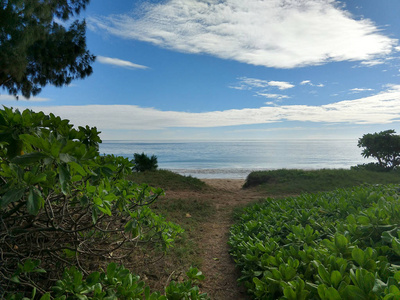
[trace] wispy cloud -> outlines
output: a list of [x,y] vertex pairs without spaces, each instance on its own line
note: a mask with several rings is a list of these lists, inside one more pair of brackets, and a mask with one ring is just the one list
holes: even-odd
[[324,87],[324,84],[320,83],[321,84],[315,84],[313,83],[309,80],[305,80],[301,82],[300,81],[300,85],[309,85],[315,87]]
[[261,79],[244,77],[242,77],[238,78],[239,82],[236,84],[232,86],[230,86],[230,88],[242,90],[263,89],[263,88],[274,87],[278,88],[280,90],[284,90],[289,89],[295,87],[294,85],[288,82],[282,81],[270,81]]
[[[276,94],[264,93],[259,92],[258,91],[257,96],[259,96],[271,99],[275,99],[279,100],[291,98],[289,96],[280,94]],[[268,104],[271,104],[271,102],[268,102]]]
[[362,66],[371,67],[378,65],[381,65],[385,63],[385,61],[383,60],[371,60],[369,61],[365,61],[361,62],[361,64]]
[[23,95],[18,95],[18,100],[15,96],[9,95],[0,95],[0,102],[5,101],[10,102],[8,101],[13,101],[17,103],[20,101],[25,102],[25,101],[34,102],[45,102],[50,101],[52,100],[48,98],[38,97],[32,97],[28,99],[22,96]]
[[116,58],[107,57],[101,56],[97,56],[96,59],[96,61],[103,64],[107,64],[119,67],[134,69],[148,69],[148,67],[146,66],[141,65],[133,63],[129,61],[123,60]]
[[243,125],[275,123],[285,121],[294,121],[315,122],[327,124],[335,124],[339,123],[350,124],[388,124],[400,121],[400,85],[390,85],[388,89],[375,95],[354,100],[346,100],[320,106],[300,105],[265,106],[258,108],[232,109],[227,110],[198,113],[171,111],[161,111],[154,108],[145,108],[133,105],[103,105],[69,106],[33,107],[31,109],[55,114],[71,120],[73,124],[96,126],[101,130],[160,130],[170,128],[206,128]]
[[385,36],[377,26],[369,19],[356,19],[335,0],[313,0],[297,1],[275,0],[264,1],[252,0],[199,1],[195,0],[170,0],[159,3],[149,3],[141,5],[137,11],[125,14],[93,17],[88,18],[89,28],[124,38],[145,41],[161,47],[187,53],[204,53],[225,59],[231,59],[241,62],[268,67],[287,68],[322,64],[333,61],[374,61],[399,49],[398,40]]
[[289,89],[294,87],[294,85],[287,82],[277,81],[269,81],[268,84],[270,86],[276,87],[281,90],[284,90]]
[[357,93],[370,91],[374,91],[374,89],[368,88],[352,88],[354,89],[350,89],[351,93]]

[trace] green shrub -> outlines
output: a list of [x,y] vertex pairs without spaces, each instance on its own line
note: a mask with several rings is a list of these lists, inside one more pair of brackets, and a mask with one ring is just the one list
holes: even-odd
[[256,299],[398,299],[400,295],[399,286],[400,273],[398,265],[400,261],[400,206],[399,185],[383,186],[375,185],[348,189],[342,189],[327,193],[307,194],[282,200],[268,199],[264,202],[246,208],[239,218],[239,222],[232,227],[229,241],[232,256],[242,273],[240,280]]
[[[74,129],[67,119],[26,110],[21,112],[4,107],[0,112],[0,250],[1,257],[0,270],[0,298],[23,299],[24,295],[29,295],[33,299],[36,293],[44,299],[54,298],[59,299],[87,299],[103,299],[107,294],[112,299],[120,298],[118,293],[141,293],[142,288],[134,287],[138,279],[122,266],[107,263],[114,258],[123,263],[139,245],[158,245],[165,249],[173,245],[174,240],[183,230],[151,210],[150,205],[164,192],[160,189],[152,188],[145,184],[138,185],[124,178],[132,172],[133,163],[124,157],[100,156],[98,151],[101,140],[97,128],[81,127]],[[88,272],[99,268],[107,269],[106,273],[95,273],[83,279]],[[125,275],[115,277],[117,268]],[[166,299],[162,298],[145,298],[150,299]]]
[[137,172],[152,171],[156,170],[158,167],[157,157],[154,154],[150,157],[143,153],[142,154],[136,153],[134,155],[134,161],[133,159],[134,165],[133,169]]
[[375,172],[388,172],[393,171],[393,170],[382,166],[377,163],[370,163],[366,164],[363,164],[352,167],[350,168],[353,170],[360,170],[358,171],[365,170]]

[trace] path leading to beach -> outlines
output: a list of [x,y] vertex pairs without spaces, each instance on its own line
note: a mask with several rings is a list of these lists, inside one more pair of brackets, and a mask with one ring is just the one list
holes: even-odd
[[202,265],[201,270],[206,277],[206,280],[200,284],[201,290],[209,295],[211,299],[224,300],[234,300],[249,299],[246,294],[243,288],[238,287],[237,282],[239,274],[235,267],[234,263],[228,252],[229,248],[227,244],[230,226],[234,223],[232,217],[234,208],[240,206],[256,201],[264,196],[252,190],[241,190],[245,180],[229,179],[204,179],[203,181],[212,188],[208,190],[199,192],[187,191],[176,191],[168,193],[169,197],[178,198],[195,199],[199,201],[206,201],[214,206],[215,214],[209,219],[204,221],[202,225],[202,229],[199,233],[199,241],[200,252],[202,256]]

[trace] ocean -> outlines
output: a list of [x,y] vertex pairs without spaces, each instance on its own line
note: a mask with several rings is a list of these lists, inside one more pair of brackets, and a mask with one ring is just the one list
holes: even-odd
[[167,169],[183,175],[206,179],[218,178],[245,179],[250,172],[258,170],[291,169],[316,169],[329,168],[336,169],[343,168],[347,169],[353,166],[374,161],[365,159],[361,155],[361,149],[357,147],[357,140],[270,140],[266,141],[241,141],[219,142],[146,142],[124,141],[104,141],[100,146],[100,154],[112,154],[133,159],[133,154],[143,152],[149,156],[153,155],[157,156],[159,169]]

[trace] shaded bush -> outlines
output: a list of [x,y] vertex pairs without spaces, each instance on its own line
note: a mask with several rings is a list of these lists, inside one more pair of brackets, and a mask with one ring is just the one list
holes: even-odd
[[390,172],[392,169],[384,167],[378,163],[369,163],[367,164],[360,164],[356,166],[351,167],[352,170],[364,170],[376,172]]
[[158,167],[157,157],[154,154],[150,157],[143,153],[142,154],[136,153],[134,155],[134,161],[133,159],[134,165],[133,170],[137,172],[152,171],[156,170]]

